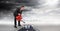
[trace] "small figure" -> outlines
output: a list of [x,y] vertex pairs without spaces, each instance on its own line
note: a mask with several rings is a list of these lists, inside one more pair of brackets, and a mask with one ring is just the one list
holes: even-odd
[[17,26],[16,22],[17,24],[16,20],[18,20],[18,26],[21,26],[20,22],[22,18],[22,11],[24,10],[24,6],[21,6],[19,9],[18,7],[14,13],[14,27],[17,28],[16,24]]

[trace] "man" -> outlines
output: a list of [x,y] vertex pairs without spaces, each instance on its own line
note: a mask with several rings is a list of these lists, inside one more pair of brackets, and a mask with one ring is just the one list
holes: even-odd
[[[21,6],[19,9],[18,7],[14,13],[14,27],[17,28],[16,24],[17,26],[17,21],[16,20],[19,20],[19,21],[18,22],[18,26],[21,26],[20,21],[21,20],[22,18],[21,17],[22,11],[24,10],[24,6]],[[18,16],[20,15],[20,17]],[[20,20],[19,19],[20,18],[21,18]]]

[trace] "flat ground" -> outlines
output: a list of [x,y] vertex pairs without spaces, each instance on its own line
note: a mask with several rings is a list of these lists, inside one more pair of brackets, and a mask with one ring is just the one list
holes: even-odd
[[[33,25],[33,28],[37,31],[60,31],[60,26],[58,25]],[[13,25],[0,25],[0,31],[16,31],[22,28],[22,26],[17,27],[19,28],[14,28]]]

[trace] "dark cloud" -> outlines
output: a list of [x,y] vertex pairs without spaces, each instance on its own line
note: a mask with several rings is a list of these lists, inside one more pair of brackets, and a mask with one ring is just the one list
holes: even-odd
[[[37,5],[37,3],[38,5],[37,0],[0,0],[0,18],[4,18],[6,16],[10,15],[11,12],[12,14],[14,10],[11,10],[15,8],[15,10],[17,5],[20,6],[20,5],[31,6],[31,7]],[[20,4],[15,4],[18,3]],[[8,3],[7,4],[7,2],[8,2]]]

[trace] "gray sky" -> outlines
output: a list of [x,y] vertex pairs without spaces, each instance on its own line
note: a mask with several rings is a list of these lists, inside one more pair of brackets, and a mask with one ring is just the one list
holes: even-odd
[[[60,3],[59,3],[59,0],[53,0],[52,2],[51,0],[45,0],[45,1],[44,0],[37,0],[38,2],[37,2],[38,4],[32,7],[32,6],[27,6],[27,5],[25,5],[26,9],[30,10],[30,11],[23,12],[22,16],[23,15],[23,21],[25,21],[27,24],[28,22],[32,24],[41,24],[42,25],[42,24],[60,24],[60,6],[58,7],[58,6]],[[13,13],[12,10],[8,12],[6,11],[7,13],[4,13],[5,11],[4,12],[0,12],[0,13],[3,13],[1,14],[1,20],[0,20],[0,24],[2,24],[2,22],[3,22],[3,24],[12,24],[13,23]],[[34,0],[31,3],[34,2],[36,4],[36,2]],[[15,8],[15,9],[17,9]],[[4,15],[2,16],[2,15]],[[18,6],[19,7],[19,6]],[[4,22],[3,21],[4,21]],[[7,21],[7,22],[6,22]]]

